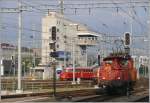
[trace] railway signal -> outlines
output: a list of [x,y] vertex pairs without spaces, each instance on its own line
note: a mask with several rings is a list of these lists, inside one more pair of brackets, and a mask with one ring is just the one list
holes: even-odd
[[56,50],[54,49],[56,49],[55,46],[55,42],[51,43],[49,43],[50,49]]
[[51,43],[49,43],[50,49],[54,50],[51,52],[50,53],[50,57],[57,58],[59,55],[57,51],[56,50],[55,42]]
[[98,64],[100,67],[100,55],[98,55]]
[[51,49],[54,51],[50,52],[50,56],[54,58],[53,62],[51,63],[52,65],[51,64],[53,71],[53,95],[55,99],[56,95],[56,64],[55,57],[56,59],[58,57],[58,53],[56,51],[56,44],[55,46],[56,42],[56,26],[52,26],[51,34],[52,40],[53,41],[49,44],[50,48]]
[[52,40],[55,41],[56,39],[56,26],[52,26]]
[[131,42],[131,34],[127,32],[124,34],[124,40],[125,38],[124,44],[125,46],[129,46]]
[[127,31],[124,35],[124,43],[125,49],[124,47],[126,55],[129,55],[130,54],[130,50],[131,38],[131,34],[128,32]]

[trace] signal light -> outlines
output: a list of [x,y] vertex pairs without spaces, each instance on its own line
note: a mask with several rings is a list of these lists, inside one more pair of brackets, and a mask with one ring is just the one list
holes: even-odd
[[55,42],[53,43],[49,43],[50,49],[56,50],[55,49]]
[[98,55],[98,64],[100,67],[100,55]]
[[103,77],[102,77],[103,80],[107,78]]
[[33,62],[32,65],[33,69],[35,66]]
[[56,40],[56,26],[52,26],[52,40]]
[[131,37],[130,39],[130,33],[125,33],[125,45],[130,45],[130,41]]

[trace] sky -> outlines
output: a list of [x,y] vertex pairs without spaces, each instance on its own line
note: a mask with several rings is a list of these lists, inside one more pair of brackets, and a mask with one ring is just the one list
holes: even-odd
[[[124,32],[130,32],[131,30],[131,17],[129,16],[130,8],[125,7],[130,5],[128,4],[130,3],[123,4],[123,3],[119,5],[117,3],[116,5],[112,3],[116,1],[116,0],[64,0],[64,7],[66,8],[64,11],[64,15],[65,17],[78,22],[85,24],[94,31],[111,35],[116,35],[123,36]],[[35,39],[40,39],[41,33],[41,18],[45,15],[45,11],[47,10],[39,10],[40,6],[46,5],[50,5],[49,7],[57,9],[59,9],[59,0],[23,0],[22,5],[25,6],[32,6],[35,8],[31,9],[35,11],[23,11],[22,16],[23,32],[22,37],[23,43],[22,45],[28,46],[32,46],[31,41],[34,38],[29,38],[32,36],[31,35],[35,34],[36,35]],[[0,36],[1,37],[3,42],[7,42],[17,44],[16,39],[17,41],[18,25],[18,14],[16,13],[1,13],[0,16],[0,25],[2,28]],[[141,3],[143,4],[138,3],[140,4],[132,4],[132,16],[136,19],[132,21],[133,29],[133,35],[136,36],[142,36],[146,35],[148,28],[147,30],[148,12],[147,3]],[[17,6],[17,0],[1,0],[0,3],[0,8],[16,8]],[[70,9],[68,8],[85,8],[83,9]],[[135,7],[138,5],[142,5],[142,7]],[[30,30],[35,28],[35,31]],[[107,7],[114,7],[112,8],[105,8]],[[106,3],[111,3],[113,4],[109,4],[105,4]],[[122,2],[123,0],[118,0]],[[104,3],[103,5],[99,3]],[[81,5],[76,5],[78,4],[83,4]],[[125,1],[130,1],[128,0],[124,0]],[[137,0],[132,0],[132,1],[136,1]],[[149,1],[147,0],[142,0],[145,1]],[[89,9],[90,7],[90,11],[89,13]],[[71,4],[73,5],[68,5]],[[85,4],[87,5],[82,5]],[[39,42],[41,41],[36,41]],[[38,47],[38,42],[37,45]]]

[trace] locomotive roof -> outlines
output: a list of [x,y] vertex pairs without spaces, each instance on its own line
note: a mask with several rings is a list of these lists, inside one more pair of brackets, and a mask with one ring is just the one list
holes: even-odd
[[[87,67],[75,67],[75,69],[91,69],[93,68]],[[66,67],[68,68],[64,68],[67,69],[73,69],[73,67]]]
[[109,56],[103,59],[104,61],[117,59],[122,60],[128,60],[132,57],[128,56]]

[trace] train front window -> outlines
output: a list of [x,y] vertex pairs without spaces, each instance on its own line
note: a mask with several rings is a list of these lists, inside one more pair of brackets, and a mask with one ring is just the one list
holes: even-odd
[[112,64],[112,60],[108,60],[104,62],[107,64]]
[[74,70],[70,69],[66,69],[66,72],[72,72]]
[[122,67],[127,67],[128,65],[128,60],[121,60],[120,63]]

